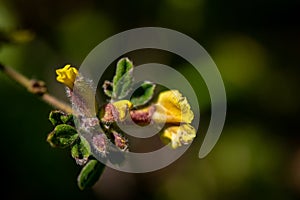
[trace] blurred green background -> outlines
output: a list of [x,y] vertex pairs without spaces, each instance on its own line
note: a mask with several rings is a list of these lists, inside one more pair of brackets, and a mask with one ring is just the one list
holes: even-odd
[[[201,113],[200,131],[191,148],[178,160],[169,166],[159,171],[143,174],[128,174],[110,169],[106,169],[102,177],[91,190],[81,191],[77,188],[76,179],[80,169],[71,157],[68,151],[51,148],[45,140],[52,127],[47,118],[51,108],[1,73],[0,80],[1,102],[0,106],[1,138],[1,182],[1,195],[9,195],[9,199],[162,199],[170,200],[189,199],[209,200],[226,199],[300,199],[300,178],[299,95],[300,15],[300,2],[291,0],[244,1],[232,0],[190,0],[98,1],[94,0],[76,1],[0,0],[0,62],[16,69],[29,77],[46,81],[50,92],[61,99],[67,101],[63,86],[55,81],[55,70],[67,63],[79,66],[87,54],[99,43],[108,37],[125,30],[138,27],[153,26],[169,28],[185,33],[200,43],[208,52],[216,63],[224,79],[228,100],[228,109],[226,123],[221,137],[213,151],[205,158],[200,160],[197,156],[210,116],[208,95],[204,83],[199,83],[200,77],[195,76],[192,69],[180,61],[158,53],[151,55],[157,60],[175,67],[190,80],[199,97]],[[136,63],[147,61],[148,54],[135,54]]]

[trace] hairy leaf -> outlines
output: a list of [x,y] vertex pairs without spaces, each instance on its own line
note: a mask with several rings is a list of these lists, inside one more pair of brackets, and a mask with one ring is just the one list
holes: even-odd
[[96,160],[90,160],[82,169],[77,179],[78,187],[82,190],[84,190],[86,188],[92,187],[98,180],[103,171],[105,167],[105,165],[100,162]]
[[105,81],[102,87],[104,92],[108,97],[112,97],[113,89],[113,83],[112,83],[109,81]]
[[74,124],[73,119],[73,115],[71,114],[66,114],[61,111],[57,110],[53,110],[55,111],[51,111],[49,115],[49,118],[50,122],[54,125],[52,126],[56,126],[60,124],[67,124],[72,125]]
[[49,134],[47,138],[47,142],[49,142],[52,147],[57,147],[64,148],[69,146],[79,137],[75,128],[69,125],[65,124],[59,124],[61,125],[57,125],[53,131]]
[[57,110],[53,111],[51,111],[49,115],[49,118],[50,122],[54,125],[52,126],[56,126],[60,124],[64,124],[63,123],[61,119],[61,115],[62,116],[65,114],[61,111]]
[[133,63],[127,58],[121,58],[117,64],[116,71],[116,73],[113,79],[113,89],[112,98],[115,99],[121,99],[123,98],[130,92],[132,83],[133,81]]
[[134,107],[141,106],[149,102],[152,98],[154,93],[155,87],[156,85],[154,83],[148,82],[144,82],[133,94],[130,100]]
[[87,161],[89,156],[91,155],[91,151],[89,143],[88,143],[84,137],[80,137],[73,145],[71,149],[71,153],[72,157],[76,160],[76,163],[80,165],[84,165]]

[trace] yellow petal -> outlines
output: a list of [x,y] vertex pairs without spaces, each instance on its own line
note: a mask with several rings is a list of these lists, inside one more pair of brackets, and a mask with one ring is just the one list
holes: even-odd
[[78,73],[78,70],[70,65],[65,65],[65,67],[61,69],[56,70],[57,77],[57,81],[62,83],[69,87],[71,89],[73,89],[73,84],[74,86],[75,79]]
[[113,105],[116,110],[118,113],[118,119],[121,121],[125,120],[128,114],[130,108],[132,108],[132,103],[130,101],[126,100],[123,100],[115,102],[114,101]]
[[194,127],[188,124],[182,124],[184,125],[176,126],[172,126],[165,129],[161,136],[161,140],[162,138],[163,142],[168,143],[170,142],[171,147],[174,149],[183,145],[189,144],[195,137],[196,135],[196,131]]
[[177,90],[169,90],[159,94],[158,100],[156,104],[156,111],[154,112],[153,119],[157,122],[164,122],[164,121],[168,123],[178,123],[182,122],[187,123],[191,123],[194,117],[194,115],[188,102],[186,98]]

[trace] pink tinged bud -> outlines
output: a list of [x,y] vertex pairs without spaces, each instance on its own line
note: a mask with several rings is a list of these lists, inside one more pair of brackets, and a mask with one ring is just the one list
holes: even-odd
[[107,140],[105,135],[104,134],[100,134],[98,135],[97,135],[92,138],[92,142],[97,151],[104,156],[106,155],[107,151]]
[[130,115],[133,121],[138,124],[149,124],[151,122],[153,113],[154,113],[155,109],[155,107],[153,106],[151,106],[144,109],[140,110],[134,110],[130,111]]
[[114,139],[115,145],[120,149],[124,151],[127,150],[128,146],[128,141],[120,134],[115,131],[113,131]]
[[115,108],[110,102],[109,104],[105,105],[104,111],[104,115],[101,119],[101,121],[105,122],[110,123],[114,122],[116,118],[117,120],[118,116],[118,113]]

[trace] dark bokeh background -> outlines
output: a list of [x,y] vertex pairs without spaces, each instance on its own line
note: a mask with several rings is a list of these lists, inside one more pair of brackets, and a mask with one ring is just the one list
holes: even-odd
[[0,0],[0,62],[13,67],[31,78],[46,80],[50,92],[61,99],[66,100],[63,87],[55,81],[55,69],[70,62],[78,67],[90,50],[106,38],[127,29],[146,26],[156,26],[174,29],[190,36],[200,43],[209,53],[217,64],[224,80],[228,97],[228,110],[226,124],[222,135],[215,149],[205,159],[199,160],[197,155],[209,116],[209,99],[203,84],[196,85],[200,78],[192,75],[193,70],[182,63],[155,54],[155,58],[175,67],[191,81],[200,98],[201,119],[199,135],[187,153],[171,165],[159,171],[145,174],[128,174],[107,169],[94,188],[82,192],[76,186],[76,178],[80,169],[71,158],[68,151],[53,149],[46,143],[46,135],[52,128],[47,118],[52,108],[0,73],[1,105],[0,103],[1,145],[1,195],[9,195],[11,199],[168,199],[204,199],[300,199],[300,191],[299,88],[300,22],[300,2],[291,0],[243,1],[197,0],[98,1],[94,0],[76,1]]

